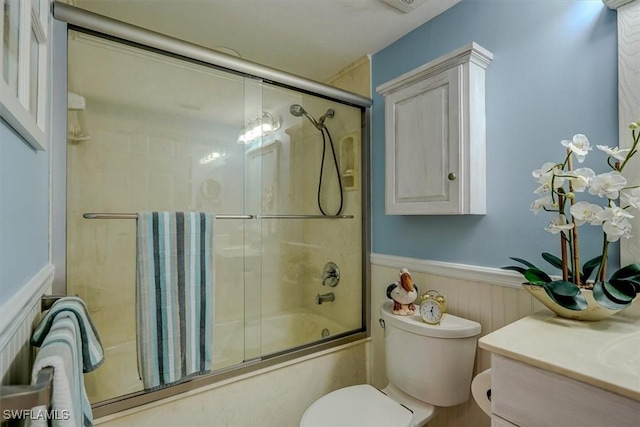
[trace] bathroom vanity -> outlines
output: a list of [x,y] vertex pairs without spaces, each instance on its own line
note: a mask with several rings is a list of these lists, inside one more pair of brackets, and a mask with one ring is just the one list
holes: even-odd
[[545,310],[519,320],[480,339],[479,347],[492,352],[491,385],[491,410],[492,426],[510,426],[533,427],[560,426],[565,427],[640,426],[640,301],[611,318],[598,322],[580,322],[561,318]]

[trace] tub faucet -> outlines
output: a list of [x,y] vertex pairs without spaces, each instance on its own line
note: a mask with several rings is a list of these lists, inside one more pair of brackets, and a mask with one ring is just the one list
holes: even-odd
[[319,294],[317,295],[315,300],[318,305],[322,304],[323,302],[327,302],[334,301],[335,299],[335,294],[332,292],[324,294]]

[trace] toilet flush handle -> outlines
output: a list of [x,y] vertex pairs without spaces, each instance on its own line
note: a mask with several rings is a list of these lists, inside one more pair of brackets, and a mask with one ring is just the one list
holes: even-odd
[[380,325],[384,330],[385,326],[385,322],[381,317],[379,320]]

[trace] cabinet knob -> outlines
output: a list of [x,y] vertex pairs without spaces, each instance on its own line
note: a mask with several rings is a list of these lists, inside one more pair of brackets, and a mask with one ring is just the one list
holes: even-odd
[[457,177],[455,173],[452,172],[448,174],[448,179],[451,181],[455,180]]

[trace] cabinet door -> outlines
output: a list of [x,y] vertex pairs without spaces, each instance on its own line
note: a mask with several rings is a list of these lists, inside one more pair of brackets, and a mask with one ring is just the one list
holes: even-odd
[[406,215],[419,214],[454,214],[461,213],[460,168],[460,135],[461,129],[460,104],[460,93],[462,66],[457,66],[429,78],[416,82],[385,97],[386,153],[386,213]]

